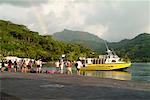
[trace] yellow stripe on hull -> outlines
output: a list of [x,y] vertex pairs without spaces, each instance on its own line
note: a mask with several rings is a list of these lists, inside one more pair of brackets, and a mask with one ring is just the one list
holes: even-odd
[[130,67],[131,63],[112,63],[114,64],[111,63],[109,64],[90,64],[85,67],[81,67],[81,70],[117,70],[126,68]]

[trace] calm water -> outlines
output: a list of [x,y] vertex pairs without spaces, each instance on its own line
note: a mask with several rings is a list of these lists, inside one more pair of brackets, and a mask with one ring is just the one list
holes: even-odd
[[145,81],[150,82],[150,63],[133,63],[131,67],[132,68],[129,68],[124,71],[88,71],[82,72],[82,75],[89,76],[99,77],[104,78],[109,78],[123,80],[130,80]]
[[[132,80],[143,81],[150,82],[150,63],[133,63],[132,66],[124,71],[87,71],[81,72],[81,75],[86,76],[94,77],[107,78],[122,80]],[[45,69],[51,70],[55,70],[55,67],[49,67],[51,68],[47,68]],[[73,73],[76,73],[76,71],[74,67],[73,69]]]

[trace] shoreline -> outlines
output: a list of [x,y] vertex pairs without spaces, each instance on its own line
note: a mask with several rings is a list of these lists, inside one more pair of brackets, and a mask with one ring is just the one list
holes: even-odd
[[[10,78],[21,79],[38,80],[46,80],[56,82],[71,84],[88,85],[94,86],[92,85],[99,86],[106,86],[122,88],[132,89],[139,90],[149,90],[150,92],[150,82],[143,81],[127,80],[122,80],[107,78],[102,78],[91,76],[87,76],[72,74],[74,75],[60,74],[47,74],[39,73],[41,74],[33,73],[24,73],[16,72],[18,73],[13,72],[9,73],[10,72],[3,72],[5,73],[0,73],[0,79]],[[83,82],[82,83],[82,84],[79,83]],[[76,81],[77,80],[79,81]]]
[[[2,97],[6,97],[9,95],[16,98],[31,100],[37,99],[38,100],[66,100],[76,100],[86,99],[94,100],[92,99],[100,100],[98,99],[109,100],[116,100],[116,97],[122,100],[131,100],[127,98],[129,97],[132,100],[148,100],[150,96],[150,83],[128,80],[119,80],[103,78],[92,77],[82,76],[73,75],[59,74],[41,74],[25,73],[27,74],[21,73],[9,73],[5,72],[7,73],[0,73],[1,87],[1,93],[6,94],[8,95],[2,95]],[[36,91],[40,91],[40,93],[38,92]],[[16,100],[18,99],[13,99]]]

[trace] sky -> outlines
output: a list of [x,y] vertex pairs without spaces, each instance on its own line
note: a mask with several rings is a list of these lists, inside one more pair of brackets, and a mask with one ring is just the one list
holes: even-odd
[[136,36],[141,33],[150,33],[150,0],[0,0],[0,19],[13,22],[14,23],[26,25],[30,30],[36,31],[40,33],[41,35],[44,34],[48,34],[52,35],[53,33],[62,31],[65,29],[67,29],[75,31],[82,31],[91,33],[98,36],[103,39],[107,40],[108,41],[115,42],[119,41],[123,39],[130,39]]

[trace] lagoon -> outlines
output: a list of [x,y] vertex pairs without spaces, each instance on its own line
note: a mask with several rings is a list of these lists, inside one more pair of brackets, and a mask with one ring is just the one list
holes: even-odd
[[[139,81],[150,82],[150,63],[132,63],[131,67],[123,71],[82,71],[81,74],[83,76],[96,77],[103,78],[107,78],[121,80],[134,80]],[[55,67],[44,67],[46,68],[42,68],[45,70],[55,70]],[[74,67],[71,69],[73,70],[73,74],[76,74],[76,68]]]
[[141,81],[150,82],[150,63],[133,63],[130,68],[127,69],[123,71],[86,71],[82,72],[82,75],[87,76],[93,77],[108,78],[122,80],[132,80]]

